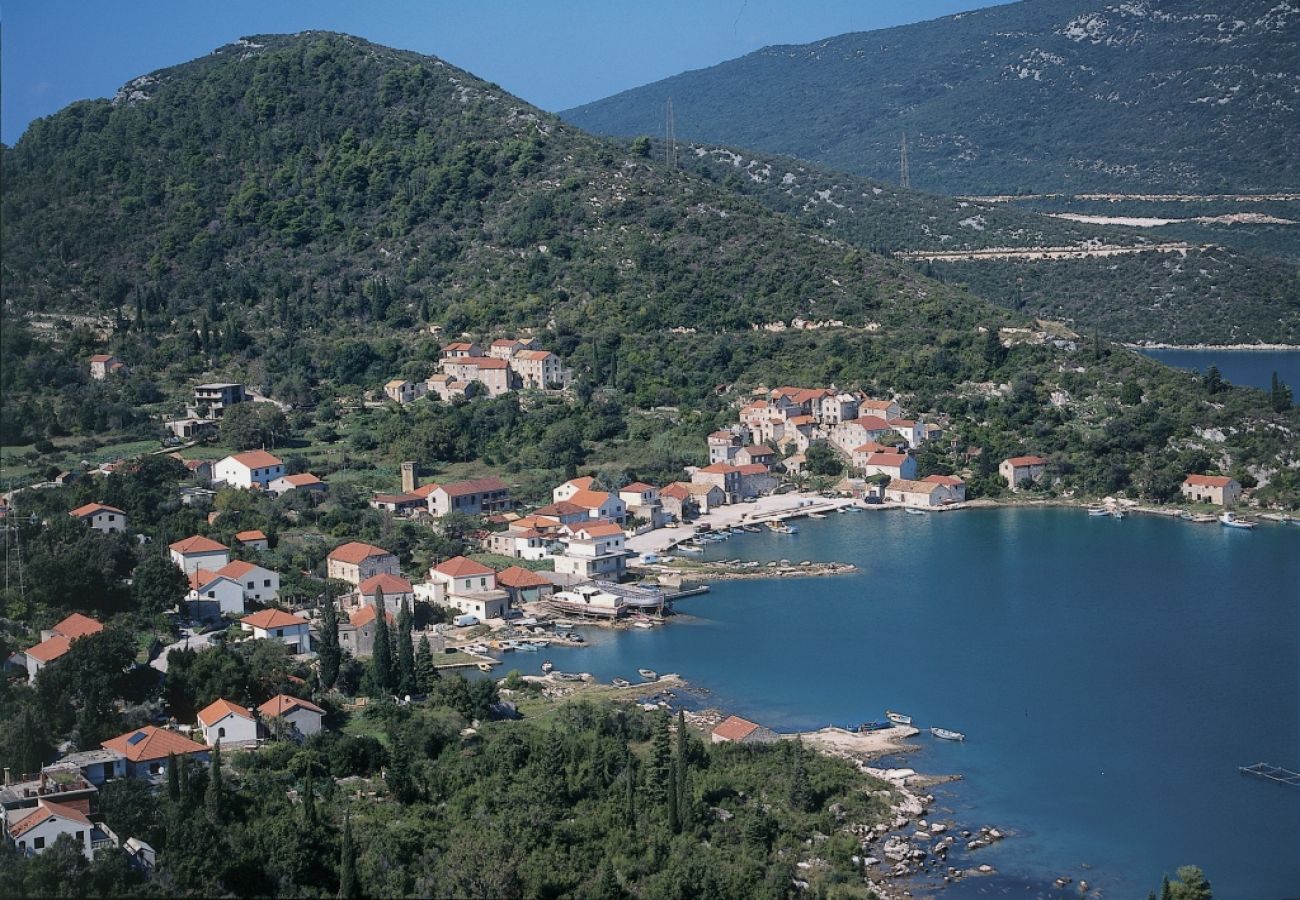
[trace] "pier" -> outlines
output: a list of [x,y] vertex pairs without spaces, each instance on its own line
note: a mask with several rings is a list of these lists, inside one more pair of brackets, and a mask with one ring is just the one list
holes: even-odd
[[1250,766],[1239,766],[1240,773],[1258,776],[1274,782],[1300,787],[1300,773],[1261,762]]

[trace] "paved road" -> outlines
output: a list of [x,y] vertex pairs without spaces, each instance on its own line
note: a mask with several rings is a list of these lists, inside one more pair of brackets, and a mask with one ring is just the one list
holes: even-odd
[[164,647],[158,657],[151,661],[150,665],[162,673],[167,673],[167,656],[171,650],[187,647],[197,650],[201,650],[210,645],[211,639],[217,632],[206,634],[197,634],[193,628],[181,628],[181,640]]

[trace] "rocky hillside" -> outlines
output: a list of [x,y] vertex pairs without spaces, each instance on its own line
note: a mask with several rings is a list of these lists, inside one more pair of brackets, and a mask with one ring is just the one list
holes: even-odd
[[565,119],[600,134],[662,135],[665,101],[672,98],[677,138],[740,146],[787,155],[898,183],[900,137],[906,132],[912,185],[947,194],[1156,189],[1183,192],[1240,192],[1295,188],[1300,176],[1300,3],[1288,0],[1032,0],[881,31],[848,34],[807,45],[770,47],[711,68],[686,73],[567,111]]

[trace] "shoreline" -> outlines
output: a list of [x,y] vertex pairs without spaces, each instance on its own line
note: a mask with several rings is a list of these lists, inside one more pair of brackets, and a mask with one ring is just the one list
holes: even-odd
[[1128,349],[1140,351],[1149,350],[1223,351],[1252,351],[1275,352],[1300,351],[1300,344],[1260,343],[1216,344],[1174,344],[1158,342],[1120,342],[1122,346]]

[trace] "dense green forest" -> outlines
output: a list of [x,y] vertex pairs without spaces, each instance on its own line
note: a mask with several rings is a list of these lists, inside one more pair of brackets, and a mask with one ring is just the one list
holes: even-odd
[[882,30],[842,35],[803,45],[772,46],[706,69],[688,72],[564,112],[565,119],[599,134],[663,136],[664,105],[671,97],[677,137],[795,156],[839,170],[892,181],[898,176],[901,135],[906,132],[912,185],[951,195],[1154,189],[1187,193],[1295,190],[1300,122],[1291,92],[1300,53],[1294,10],[1269,0],[1192,0],[1121,3],[1110,0],[1034,0],[979,9],[936,20]]

